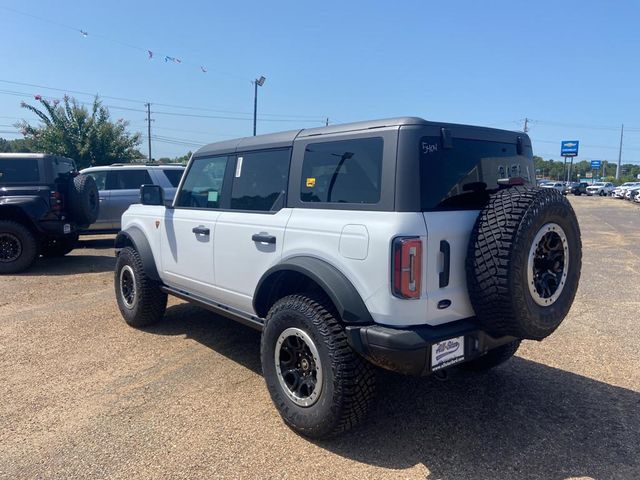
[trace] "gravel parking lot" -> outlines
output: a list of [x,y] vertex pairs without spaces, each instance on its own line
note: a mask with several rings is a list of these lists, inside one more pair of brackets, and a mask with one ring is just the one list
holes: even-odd
[[140,332],[123,323],[112,295],[113,237],[87,237],[80,248],[66,258],[41,260],[26,274],[0,277],[0,478],[299,478],[562,479],[571,478],[640,479],[640,208],[621,200],[592,197],[570,197],[581,223],[584,253],[581,285],[569,316],[555,334],[542,343],[525,342],[517,357],[499,369],[484,375],[456,373],[445,383],[432,378],[407,378],[381,371],[377,404],[366,425],[336,440],[317,442],[300,437],[285,427],[272,405],[260,373],[258,332],[173,299],[163,323]]

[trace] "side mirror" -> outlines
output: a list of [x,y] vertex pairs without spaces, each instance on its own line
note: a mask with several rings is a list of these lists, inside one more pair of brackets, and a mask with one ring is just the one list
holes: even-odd
[[142,185],[140,188],[140,193],[141,203],[144,205],[164,205],[164,192],[163,188],[157,185]]

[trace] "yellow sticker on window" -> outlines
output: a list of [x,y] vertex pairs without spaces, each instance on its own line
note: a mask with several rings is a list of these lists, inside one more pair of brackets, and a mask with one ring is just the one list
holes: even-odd
[[315,186],[316,182],[316,178],[312,177],[308,177],[306,180],[306,187],[308,188],[312,188]]

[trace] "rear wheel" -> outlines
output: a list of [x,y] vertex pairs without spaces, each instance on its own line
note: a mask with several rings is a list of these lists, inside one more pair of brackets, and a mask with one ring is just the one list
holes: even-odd
[[125,247],[120,252],[117,259],[114,279],[116,299],[121,313],[126,323],[134,327],[142,327],[150,325],[160,320],[165,313],[167,301],[167,294],[161,291],[159,283],[148,277],[144,269],[139,253],[131,247]]
[[21,224],[13,221],[0,221],[0,274],[7,274],[20,272],[30,267],[37,257],[38,250],[35,236],[28,228]]
[[373,367],[348,346],[345,333],[329,300],[321,295],[292,295],[280,299],[269,311],[261,343],[261,356],[263,371],[268,390],[275,405],[286,424],[303,435],[315,438],[328,437],[350,429],[364,419],[374,395],[375,381]]

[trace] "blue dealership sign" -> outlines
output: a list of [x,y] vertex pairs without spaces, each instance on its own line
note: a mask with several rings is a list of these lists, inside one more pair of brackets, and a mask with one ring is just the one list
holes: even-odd
[[601,161],[599,160],[592,160],[591,163],[591,169],[593,170],[597,170],[601,168]]
[[574,157],[578,155],[579,141],[575,140],[576,141],[561,141],[561,156],[570,157]]

